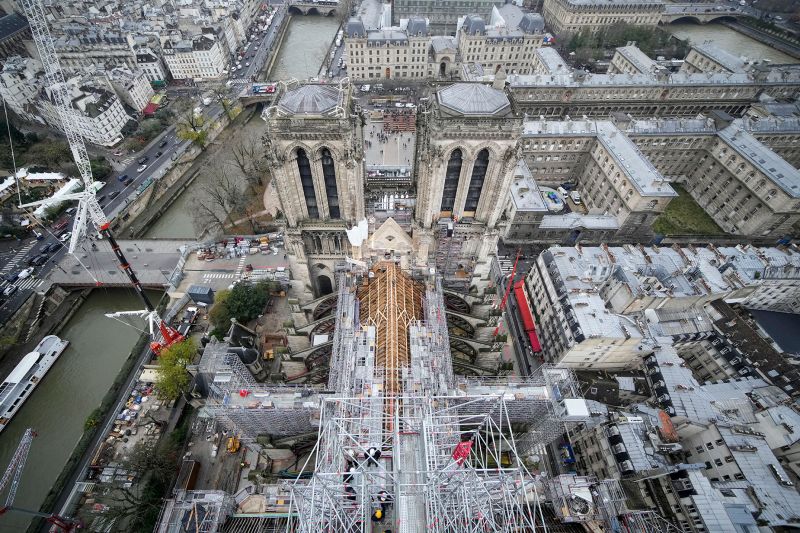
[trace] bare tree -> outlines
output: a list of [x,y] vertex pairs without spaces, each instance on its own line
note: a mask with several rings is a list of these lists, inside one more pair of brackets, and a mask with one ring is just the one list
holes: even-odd
[[195,113],[192,108],[182,114],[177,124],[177,136],[182,139],[189,140],[202,150],[205,150],[208,140],[208,123],[204,116],[200,113]]
[[203,233],[220,234],[225,232],[226,228],[233,225],[235,219],[235,215],[243,212],[246,205],[246,199],[239,180],[229,174],[230,165],[224,162],[215,162],[206,170],[207,182],[199,188],[193,205],[195,226]]
[[228,119],[232,121],[236,117],[237,113],[234,103],[229,99],[227,89],[223,86],[217,86],[210,88],[214,98],[219,101]]
[[231,150],[234,164],[239,169],[246,180],[250,188],[252,193],[256,193],[256,187],[263,185],[262,177],[266,177],[268,170],[268,166],[263,147],[260,140],[257,135],[250,135],[239,143],[235,143]]
[[352,0],[340,0],[336,8],[336,17],[340,24],[344,23],[349,20],[350,16],[351,16]]

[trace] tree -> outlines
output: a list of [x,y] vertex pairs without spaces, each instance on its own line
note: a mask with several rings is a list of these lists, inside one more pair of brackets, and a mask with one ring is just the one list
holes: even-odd
[[52,171],[60,171],[65,164],[72,163],[72,156],[68,144],[62,140],[46,140],[33,145],[27,150],[22,158],[22,162],[18,161],[18,165],[23,166],[36,165],[47,168]]
[[177,124],[177,133],[178,137],[184,140],[190,140],[194,145],[198,146],[201,150],[205,150],[208,142],[208,137],[207,122],[202,113],[197,114],[192,110],[188,110],[181,117]]
[[237,166],[246,180],[252,192],[255,193],[257,187],[262,185],[262,176],[266,176],[269,167],[268,166],[263,146],[257,135],[250,135],[239,143],[235,143],[231,150],[234,164]]
[[103,181],[111,175],[113,168],[110,164],[105,157],[96,158],[90,159],[90,163],[93,176],[95,179]]
[[109,504],[109,509],[103,518],[107,520],[109,526],[113,525],[115,530],[121,530],[120,526],[124,525],[126,531],[152,531],[154,522],[160,512],[162,500],[175,474],[175,470],[178,459],[178,449],[169,439],[160,447],[154,441],[143,441],[135,444],[128,457],[121,462],[121,467],[131,473],[141,476],[142,482],[131,487],[115,487],[103,497]]
[[235,318],[238,322],[246,323],[258,317],[263,311],[269,299],[269,294],[275,288],[270,282],[260,282],[256,284],[239,283],[229,291],[221,291],[216,295],[215,302],[209,314],[209,319],[214,326],[216,331],[223,335],[229,330],[231,318]]
[[187,339],[181,342],[174,344],[162,350],[158,358],[158,367],[156,371],[157,375],[155,385],[156,394],[161,400],[170,401],[176,399],[189,385],[190,377],[185,367],[192,362],[196,353],[196,345],[192,339]]
[[219,290],[215,296],[214,303],[209,312],[209,320],[214,327],[219,330],[226,331],[230,324],[230,320],[232,316],[227,305],[227,301],[230,295],[230,290]]
[[261,314],[269,298],[269,286],[264,282],[260,282],[254,285],[239,283],[231,291],[226,303],[229,311],[236,320],[243,323],[249,322]]
[[238,111],[234,104],[234,102],[229,99],[227,89],[225,86],[216,86],[211,89],[214,99],[220,102],[229,120],[233,120],[238,115]]
[[225,228],[233,224],[234,219],[233,215],[243,211],[246,200],[239,180],[230,175],[228,163],[216,161],[206,172],[208,179],[206,183],[199,188],[200,193],[194,197],[194,218],[195,226],[205,234],[215,235],[224,233]]

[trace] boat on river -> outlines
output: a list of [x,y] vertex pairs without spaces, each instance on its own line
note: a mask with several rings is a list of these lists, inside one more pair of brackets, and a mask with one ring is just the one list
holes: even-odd
[[54,335],[48,335],[41,340],[34,351],[27,354],[5,379],[0,386],[0,433],[10,423],[13,417],[32,393],[55,362],[69,345],[69,341],[63,340]]

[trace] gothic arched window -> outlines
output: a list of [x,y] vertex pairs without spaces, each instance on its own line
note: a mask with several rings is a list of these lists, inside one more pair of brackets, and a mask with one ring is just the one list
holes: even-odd
[[475,212],[477,209],[489,161],[489,153],[488,149],[483,149],[478,154],[475,161],[465,203],[464,212]]
[[458,187],[459,179],[462,166],[462,153],[460,149],[455,149],[451,154],[450,158],[447,165],[442,197],[441,207],[440,211],[452,212]]
[[336,180],[334,161],[330,152],[327,148],[323,148],[321,153],[322,155],[322,167],[330,218],[340,218],[340,214],[339,203]]
[[310,163],[309,159],[304,149],[298,147],[297,152],[297,162],[299,173],[307,208],[309,218],[319,218],[319,214]]

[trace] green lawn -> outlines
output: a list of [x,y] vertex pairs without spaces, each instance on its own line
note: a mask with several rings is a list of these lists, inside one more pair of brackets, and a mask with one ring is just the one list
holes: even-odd
[[679,196],[670,202],[665,212],[656,219],[653,225],[654,232],[663,235],[682,235],[689,234],[712,235],[725,233],[713,220],[692,198],[679,184],[671,184]]

